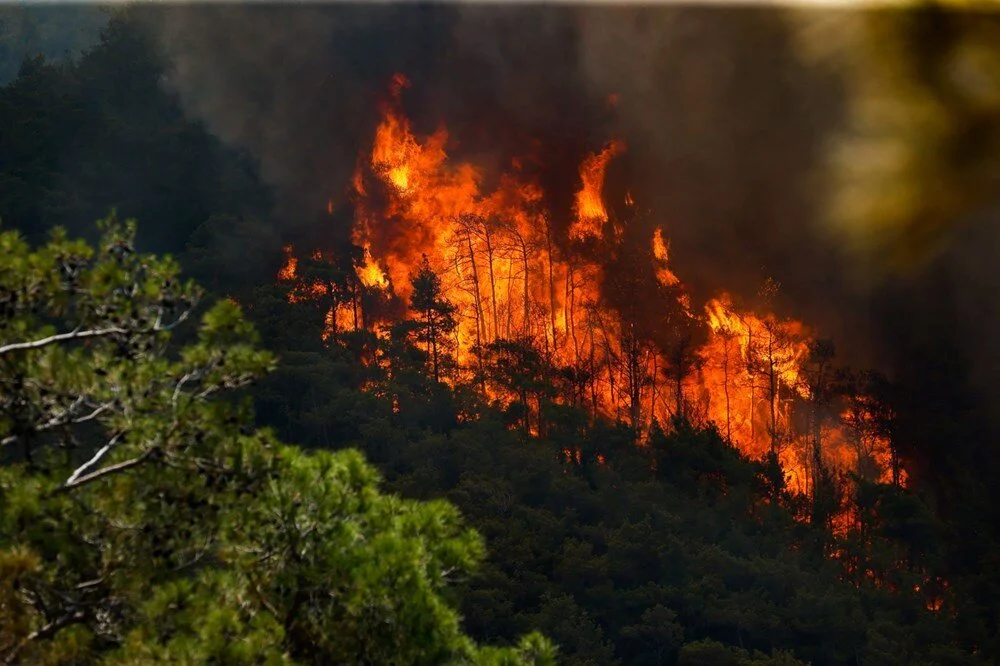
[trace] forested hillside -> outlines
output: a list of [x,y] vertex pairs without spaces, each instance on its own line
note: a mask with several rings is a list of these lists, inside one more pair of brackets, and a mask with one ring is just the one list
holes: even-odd
[[99,6],[91,5],[61,6],[49,7],[17,3],[0,6],[0,84],[7,84],[17,76],[19,66],[25,57],[42,56],[53,61],[61,61],[77,58],[86,49],[99,42],[101,29],[106,25],[108,17],[107,10]]
[[[799,386],[778,387],[774,360],[748,388],[772,407],[759,452],[738,446],[728,421],[729,383],[724,421],[697,409],[692,377],[699,369],[691,337],[646,384],[636,380],[632,412],[599,406],[593,365],[572,364],[535,338],[499,335],[499,306],[458,302],[424,252],[408,273],[364,280],[373,255],[355,232],[359,213],[335,206],[306,213],[284,204],[287,193],[265,181],[254,156],[223,142],[185,112],[164,78],[170,67],[145,21],[126,11],[112,16],[98,43],[70,62],[29,57],[0,93],[0,446],[0,657],[8,663],[148,663],[163,660],[239,663],[550,663],[549,639],[565,664],[987,664],[1000,659],[1000,543],[994,530],[991,415],[959,352],[918,353],[895,374],[849,366],[834,353],[838,341],[803,337]],[[656,231],[654,280],[622,283],[619,304],[651,301],[679,282],[667,266],[669,243]],[[849,464],[833,466],[819,449],[827,427],[843,434]],[[777,409],[795,402],[803,417],[779,434]],[[669,409],[637,406],[660,380]],[[494,330],[466,347],[455,343],[457,329],[480,330]],[[783,453],[801,444],[807,455],[799,477]],[[382,203],[369,179],[352,205]],[[112,208],[139,228],[112,221],[95,226]],[[95,246],[58,236],[43,246],[57,226]],[[815,416],[830,405],[847,406],[828,421]],[[929,325],[911,348],[937,341]],[[426,148],[401,132],[412,155]],[[981,129],[996,119],[980,108]],[[180,273],[205,287],[184,286]]]

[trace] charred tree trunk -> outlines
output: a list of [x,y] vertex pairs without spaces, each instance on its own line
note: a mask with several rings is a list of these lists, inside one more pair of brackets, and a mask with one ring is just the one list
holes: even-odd
[[732,445],[731,414],[731,402],[729,386],[729,360],[733,337],[729,331],[724,331],[723,346],[724,353],[723,368],[723,380],[725,401],[726,417],[726,438],[728,444]]
[[494,264],[494,255],[492,241],[492,233],[490,227],[489,222],[485,221],[483,225],[484,235],[484,239],[487,256],[491,298],[493,326],[493,340],[499,338],[499,321],[498,310]]
[[473,282],[472,289],[477,325],[477,339],[480,343],[484,337],[485,339],[486,327],[485,317],[483,313],[480,291],[480,281],[472,237],[471,229],[467,225],[466,230],[466,238],[472,272]]
[[579,345],[577,339],[575,327],[575,289],[573,269],[571,265],[567,265],[566,271],[565,290],[564,319],[565,329],[567,334],[573,342],[574,358],[574,362],[579,362]]
[[428,308],[425,314],[428,324],[428,352],[432,360],[432,371],[435,382],[440,382],[440,376],[437,337],[435,315],[432,309]]
[[629,412],[630,423],[633,429],[639,429],[641,413],[641,388],[642,382],[641,357],[641,348],[633,328],[630,324],[631,331],[623,335],[623,350],[628,388]]
[[[550,320],[553,352],[558,347],[556,327],[557,319],[555,295],[555,287],[553,263],[553,247],[551,230],[551,226],[546,219],[545,228],[546,254],[548,278],[548,289],[550,301]],[[528,272],[527,253],[525,249],[524,255],[525,279],[525,315],[528,316]]]
[[[480,311],[478,299],[478,278],[476,277],[475,262],[473,256],[472,261],[474,281],[476,281],[474,293],[474,307],[476,311],[475,346],[477,350],[476,356],[477,358],[476,362],[480,378],[480,388],[482,395],[486,396],[486,390],[485,371],[483,357],[483,344],[482,333],[480,323]],[[460,257],[458,252],[455,253],[454,263],[457,279],[461,281],[462,277],[460,266]],[[455,332],[456,338],[455,343],[457,348],[459,347],[458,328],[456,327]],[[468,246],[471,254],[472,247],[470,239]]]
[[[523,279],[524,284],[523,295],[523,307],[524,325],[526,333],[530,335],[532,321],[530,304],[529,265],[529,256],[527,244],[522,236],[519,237],[522,261]],[[555,333],[553,327],[553,349],[555,345]],[[552,315],[554,318],[554,308]]]
[[[507,271],[506,310],[506,324],[505,337],[510,338],[514,337],[513,328],[513,300],[512,296],[513,286],[513,259],[508,256],[507,265],[508,271]],[[530,332],[527,327],[529,322],[526,317],[524,334],[530,337]]]

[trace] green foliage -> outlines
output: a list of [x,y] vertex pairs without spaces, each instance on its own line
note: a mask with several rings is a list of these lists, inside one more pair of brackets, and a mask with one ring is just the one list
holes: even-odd
[[776,651],[772,656],[757,652],[751,655],[745,650],[726,646],[720,643],[708,639],[687,644],[682,648],[678,662],[680,666],[804,666],[803,662],[796,660],[787,652]]
[[[533,633],[512,649],[481,649],[463,633],[448,588],[467,578],[484,554],[481,538],[465,526],[455,508],[441,501],[422,503],[379,493],[380,476],[354,451],[305,453],[277,442],[269,432],[256,430],[242,389],[274,367],[273,357],[257,347],[254,330],[230,300],[199,309],[200,290],[180,279],[177,263],[135,251],[135,225],[111,218],[101,223],[102,238],[96,250],[55,230],[48,245],[33,251],[16,232],[0,233],[0,455],[0,660],[40,663],[479,663],[492,664],[553,663],[553,647]],[[200,309],[200,323],[192,333],[177,328]]]
[[[713,428],[697,428],[680,418],[666,431],[655,424],[640,448],[633,429],[590,418],[582,408],[551,404],[560,376],[527,341],[499,341],[478,351],[482,372],[451,388],[434,381],[424,363],[413,363],[404,338],[378,338],[364,331],[333,337],[325,347],[319,343],[322,321],[313,315],[310,331],[282,324],[286,317],[303,317],[301,308],[276,301],[267,313],[257,308],[266,335],[296,360],[280,383],[310,397],[285,403],[302,411],[280,414],[281,429],[317,447],[361,447],[384,473],[390,486],[409,498],[445,497],[457,506],[490,546],[483,570],[462,584],[462,608],[470,634],[483,641],[508,640],[536,627],[558,643],[562,660],[570,664],[664,664],[685,663],[786,664],[851,664],[896,651],[918,662],[939,658],[974,659],[947,610],[933,612],[926,609],[936,593],[924,587],[944,570],[933,548],[936,523],[924,499],[891,484],[837,480],[855,492],[834,506],[821,512],[790,492],[776,456],[749,461]],[[526,436],[523,417],[502,404],[489,406],[479,393],[484,378],[491,392],[531,405],[532,435]],[[834,532],[828,514],[839,510],[838,520],[853,519],[863,526],[845,535]],[[264,385],[267,401],[285,391]],[[958,608],[945,593],[944,609]]]
[[[85,234],[110,203],[144,221],[142,243],[176,251],[211,291],[243,302],[282,364],[259,352],[238,309],[226,301],[204,311],[199,330],[172,326],[199,301],[199,290],[178,280],[176,264],[137,254],[130,227],[114,224],[96,251],[61,234],[34,253],[16,234],[0,234],[0,336],[3,346],[76,331],[55,343],[0,352],[0,656],[41,663],[83,663],[352,661],[554,663],[552,648],[533,628],[554,636],[567,663],[974,664],[999,655],[992,501],[979,484],[990,455],[967,423],[937,407],[958,401],[951,350],[926,349],[929,377],[909,399],[910,433],[923,436],[905,462],[927,460],[940,485],[933,497],[867,481],[864,468],[845,487],[820,467],[812,505],[790,494],[777,456],[748,461],[712,429],[694,428],[682,418],[645,436],[577,409],[587,380],[577,369],[554,368],[530,340],[500,340],[479,350],[477,375],[468,385],[444,386],[426,375],[448,376],[449,309],[432,275],[417,276],[414,321],[396,325],[387,340],[363,329],[321,342],[327,306],[353,297],[350,269],[304,260],[302,272],[333,287],[320,307],[287,306],[284,290],[271,284],[283,243],[266,217],[269,194],[248,164],[183,116],[176,100],[159,85],[165,71],[148,33],[125,12],[115,12],[99,43],[72,63],[7,55],[11,22],[0,29],[0,66],[21,68],[0,94],[0,142],[0,217],[35,241],[60,223]],[[945,20],[931,8],[915,20],[894,23],[883,13],[860,31],[856,106],[849,108],[835,215],[846,236],[904,266],[937,246],[953,213],[984,192],[996,153],[994,23],[971,15]],[[667,375],[680,378],[694,367],[689,338],[670,339],[678,321],[644,321],[633,295],[649,291],[629,282],[607,286],[669,354]],[[490,544],[484,567],[470,574],[484,546],[443,503],[420,504],[378,494],[378,476],[349,449],[363,449],[395,491],[412,498],[448,498]],[[934,44],[930,79],[905,65],[924,42],[911,36],[940,23],[951,36]],[[324,451],[308,456],[253,428],[254,417],[290,440]],[[457,606],[472,638],[514,648],[478,648],[458,630]],[[483,385],[508,399],[502,411],[480,398]],[[240,389],[255,380],[253,414]],[[836,518],[852,523],[846,536],[831,529]],[[932,498],[950,510],[947,524]]]

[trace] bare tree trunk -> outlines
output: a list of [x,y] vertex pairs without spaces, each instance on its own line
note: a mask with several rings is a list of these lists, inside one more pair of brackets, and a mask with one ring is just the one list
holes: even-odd
[[483,225],[484,233],[484,239],[486,248],[488,264],[491,296],[493,324],[493,331],[494,339],[499,338],[499,323],[494,265],[494,258],[492,242],[492,233],[490,229],[489,221],[484,221]]
[[616,392],[616,384],[614,374],[614,369],[613,360],[614,355],[611,340],[603,321],[599,321],[603,342],[605,357],[605,364],[608,376],[609,390],[609,398],[614,409],[615,420],[620,417],[620,407]]
[[572,302],[571,298],[572,292],[572,280],[573,272],[572,267],[567,261],[566,269],[566,273],[564,281],[564,298],[563,307],[564,329],[566,334],[569,339],[575,339],[572,333],[573,329],[572,320]]
[[652,361],[653,365],[651,373],[652,378],[650,394],[650,408],[649,412],[650,418],[650,423],[655,417],[656,413],[655,409],[658,385],[658,356],[655,352],[652,356]]
[[[557,319],[555,296],[555,289],[553,265],[553,260],[552,256],[553,250],[551,226],[546,219],[545,228],[546,256],[548,275],[548,289],[550,300],[550,320],[553,351],[558,347],[556,336],[556,317]],[[527,254],[525,251],[525,292],[526,314],[527,317],[528,286],[527,285]]]
[[[527,244],[523,237],[519,236],[521,250],[523,269],[523,278],[524,282],[523,299],[524,320],[525,332],[528,336],[531,334],[530,290],[529,279],[529,261]],[[554,330],[553,330],[553,349],[555,345]]]
[[776,418],[777,383],[776,370],[773,352],[773,336],[769,338],[768,351],[768,380],[771,445],[771,452],[777,453],[777,440],[778,434]]
[[[482,394],[486,396],[486,387],[485,372],[483,364],[483,342],[480,321],[480,309],[478,293],[478,279],[476,271],[474,256],[471,258],[473,270],[473,274],[475,282],[474,297],[474,307],[476,311],[476,327],[475,331],[476,339],[476,347],[478,351],[476,354],[476,363],[478,367],[480,378],[480,386]],[[455,263],[456,274],[461,280],[461,273],[459,263],[459,256],[456,251],[454,264]],[[459,328],[455,327],[456,343],[456,348],[460,347],[458,336]],[[471,240],[470,239],[468,245],[471,255],[472,249]]]
[[725,354],[723,364],[724,386],[724,390],[726,410],[726,435],[727,443],[732,444],[731,419],[731,404],[729,386],[729,359],[731,344],[733,339],[729,331],[723,331],[724,338],[723,346]]
[[[811,424],[812,428],[812,455],[817,469],[814,474],[819,473],[822,462],[822,407],[825,402],[826,386],[826,359],[820,358],[817,363],[816,376],[811,392],[812,404]],[[817,489],[818,485],[814,480],[813,487]]]
[[567,277],[566,281],[567,289],[566,307],[567,319],[567,324],[566,328],[573,344],[574,362],[579,362],[580,358],[580,347],[576,327],[576,320],[575,316],[576,306],[575,295],[576,293],[575,274],[571,265],[567,264]]
[[629,416],[632,429],[638,429],[640,418],[641,377],[640,358],[640,346],[633,330],[623,337],[623,352],[626,357],[626,378],[628,383],[629,399]]
[[678,369],[674,376],[675,384],[675,405],[676,413],[679,418],[683,418],[685,415],[683,389],[683,373]]
[[[507,263],[507,282],[506,297],[505,301],[506,305],[506,328],[505,337],[510,338],[514,337],[513,332],[513,300],[512,296],[513,282],[513,259],[508,256]],[[528,322],[527,317],[525,319],[525,329],[524,333],[527,337],[531,332],[527,330]],[[527,280],[526,274],[524,279]]]
[[595,350],[596,346],[594,336],[594,327],[588,327],[589,341],[589,347],[588,370],[590,382],[592,405],[592,412],[595,417],[598,413],[599,401],[599,394],[597,386],[597,374],[595,358]]
[[745,364],[748,376],[750,392],[750,439],[752,444],[756,445],[756,425],[755,402],[756,382],[755,378],[756,372],[753,367],[754,361],[751,354],[754,354],[753,339],[753,328],[751,324],[748,328],[748,337]]
[[474,306],[476,311],[477,329],[477,338],[480,342],[485,337],[486,329],[485,317],[483,313],[480,291],[480,283],[474,247],[472,241],[471,227],[466,226],[466,237],[469,254],[473,276],[473,288]]

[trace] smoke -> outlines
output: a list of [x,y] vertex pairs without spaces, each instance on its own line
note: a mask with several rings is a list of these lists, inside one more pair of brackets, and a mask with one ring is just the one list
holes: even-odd
[[375,103],[392,72],[410,69],[417,62],[431,67],[436,57],[435,43],[446,36],[448,13],[378,4],[346,8],[251,6],[182,6],[142,9],[140,17],[155,32],[168,59],[170,72],[164,84],[178,93],[187,111],[228,143],[248,150],[259,160],[263,176],[275,185],[281,197],[283,213],[292,219],[321,208],[330,197],[338,197],[348,181],[360,149],[370,141]]
[[[342,193],[361,149],[370,142],[377,102],[393,72],[402,71],[413,81],[406,107],[425,132],[445,122],[462,152],[492,174],[509,159],[508,152],[541,140],[545,183],[556,207],[567,211],[580,157],[614,135],[630,145],[623,169],[642,203],[660,217],[673,241],[680,272],[705,294],[736,285],[759,285],[766,276],[782,280],[791,300],[807,302],[817,280],[816,262],[831,257],[812,224],[819,199],[809,187],[822,147],[823,134],[837,115],[836,95],[830,85],[797,61],[780,10],[539,6],[535,7],[379,5],[319,7],[199,6],[150,10],[148,17],[172,65],[167,85],[178,92],[190,115],[204,120],[221,138],[255,153],[265,176],[284,194],[283,212],[301,214]],[[612,92],[621,100],[612,112],[606,101]]]
[[[822,199],[819,187],[827,131],[837,123],[840,111],[837,82],[800,62],[784,12],[774,10],[666,9],[659,7],[620,9],[606,8],[586,10],[582,27],[581,62],[589,84],[622,92],[617,130],[631,146],[634,177],[673,240],[675,268],[704,295],[726,289],[748,296],[770,276],[783,284],[783,293],[799,314],[833,334],[839,333],[835,304],[847,284],[828,277],[842,275],[840,250],[824,233],[820,224]],[[828,295],[823,308],[814,307],[820,290]]]
[[[494,174],[525,146],[540,145],[542,180],[553,210],[569,212],[579,159],[611,137],[623,138],[629,150],[609,171],[609,189],[627,182],[641,207],[651,211],[647,224],[662,224],[672,241],[672,265],[699,298],[727,290],[750,299],[768,276],[782,283],[780,306],[836,340],[841,357],[851,363],[882,364],[908,324],[874,309],[882,283],[855,279],[859,258],[826,222],[831,182],[826,171],[831,138],[846,122],[845,90],[837,71],[803,57],[800,22],[784,8],[757,8],[362,4],[334,6],[181,6],[142,9],[170,63],[166,85],[178,93],[188,113],[230,143],[253,152],[281,199],[274,216],[283,229],[308,226],[329,198],[341,202],[360,152],[370,144],[379,104],[391,74],[402,71],[413,83],[404,101],[419,133],[446,124],[454,141],[449,150]],[[920,300],[919,279],[892,288],[900,298]]]

